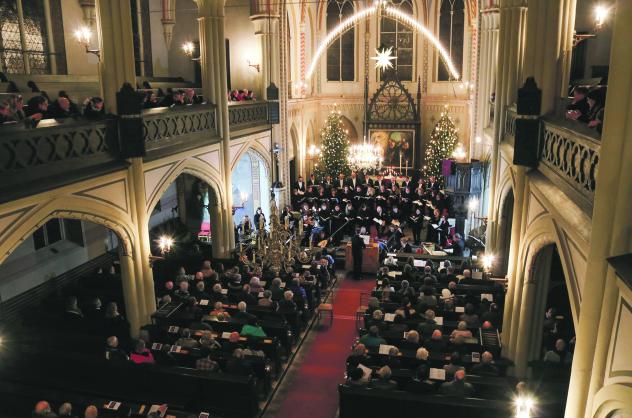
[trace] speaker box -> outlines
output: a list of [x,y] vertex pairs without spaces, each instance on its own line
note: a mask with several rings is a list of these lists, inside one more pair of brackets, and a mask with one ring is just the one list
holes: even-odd
[[539,119],[517,119],[515,123],[515,140],[513,164],[534,168],[538,166],[540,156],[539,125]]

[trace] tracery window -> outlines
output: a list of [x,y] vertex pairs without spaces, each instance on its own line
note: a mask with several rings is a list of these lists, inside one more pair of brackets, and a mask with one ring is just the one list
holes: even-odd
[[[414,43],[414,32],[407,26],[396,20],[386,17],[382,17],[380,31],[380,47],[393,48],[393,53],[397,58],[394,62],[394,67],[392,71],[396,71],[399,79],[403,81],[413,81]],[[390,0],[392,6],[399,8],[401,11],[414,16],[412,0]]]
[[[355,52],[354,48],[355,40],[355,28],[352,27],[336,39],[327,49],[327,81],[354,81],[355,77],[355,67],[354,62]],[[334,29],[339,23],[354,13],[354,8],[351,0],[329,0],[327,5],[326,16],[326,23],[327,33]]]
[[45,7],[43,0],[0,0],[0,66],[2,71],[6,73],[23,74],[49,74],[51,71]]
[[[462,73],[464,41],[465,9],[464,0],[443,0],[441,4],[440,15],[440,19],[439,36],[441,44],[446,48],[456,69],[460,74]],[[439,58],[438,69],[438,81],[450,81],[451,77],[449,70],[441,58]]]

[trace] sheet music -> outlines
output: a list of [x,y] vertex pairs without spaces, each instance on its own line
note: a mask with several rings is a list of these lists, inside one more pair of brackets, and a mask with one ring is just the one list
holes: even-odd
[[171,333],[177,333],[179,331],[179,327],[177,326],[171,326],[168,328],[168,332]]
[[434,368],[430,368],[429,378],[433,380],[438,380],[445,381],[445,370],[443,369]]
[[481,296],[481,302],[484,299],[486,299],[491,302],[493,302],[493,295],[490,293],[482,293]]
[[221,337],[223,339],[228,339],[230,338],[230,334],[232,333],[228,332],[222,332]]
[[394,322],[395,318],[395,314],[393,313],[386,313],[384,316],[384,320],[387,322]]
[[209,300],[205,299],[201,299],[203,300],[200,300],[199,305],[202,306],[207,306],[209,304]]
[[379,354],[384,355],[388,355],[391,348],[395,346],[385,344],[381,344],[379,347]]
[[387,257],[396,257],[397,255],[397,253],[387,253]]
[[483,278],[483,272],[481,271],[473,271],[471,276],[473,279],[482,280]]
[[462,306],[459,306],[455,307],[455,312],[458,313],[464,313],[465,311],[464,307]]
[[443,317],[435,317],[434,319],[437,325],[443,325]]
[[420,260],[416,259],[413,261],[414,267],[424,267],[426,263],[426,261],[424,260]]

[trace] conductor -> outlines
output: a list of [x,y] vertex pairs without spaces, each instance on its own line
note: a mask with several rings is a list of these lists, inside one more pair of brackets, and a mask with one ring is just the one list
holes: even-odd
[[361,279],[361,275],[363,256],[363,249],[366,247],[363,239],[360,235],[357,228],[351,242],[352,246],[353,266],[353,278],[357,280]]

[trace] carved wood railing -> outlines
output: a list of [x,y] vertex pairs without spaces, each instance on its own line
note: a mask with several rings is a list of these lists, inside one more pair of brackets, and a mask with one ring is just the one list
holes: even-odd
[[230,104],[228,108],[229,116],[229,123],[231,132],[243,129],[261,126],[268,126],[268,111],[267,102],[263,101],[249,101]]

